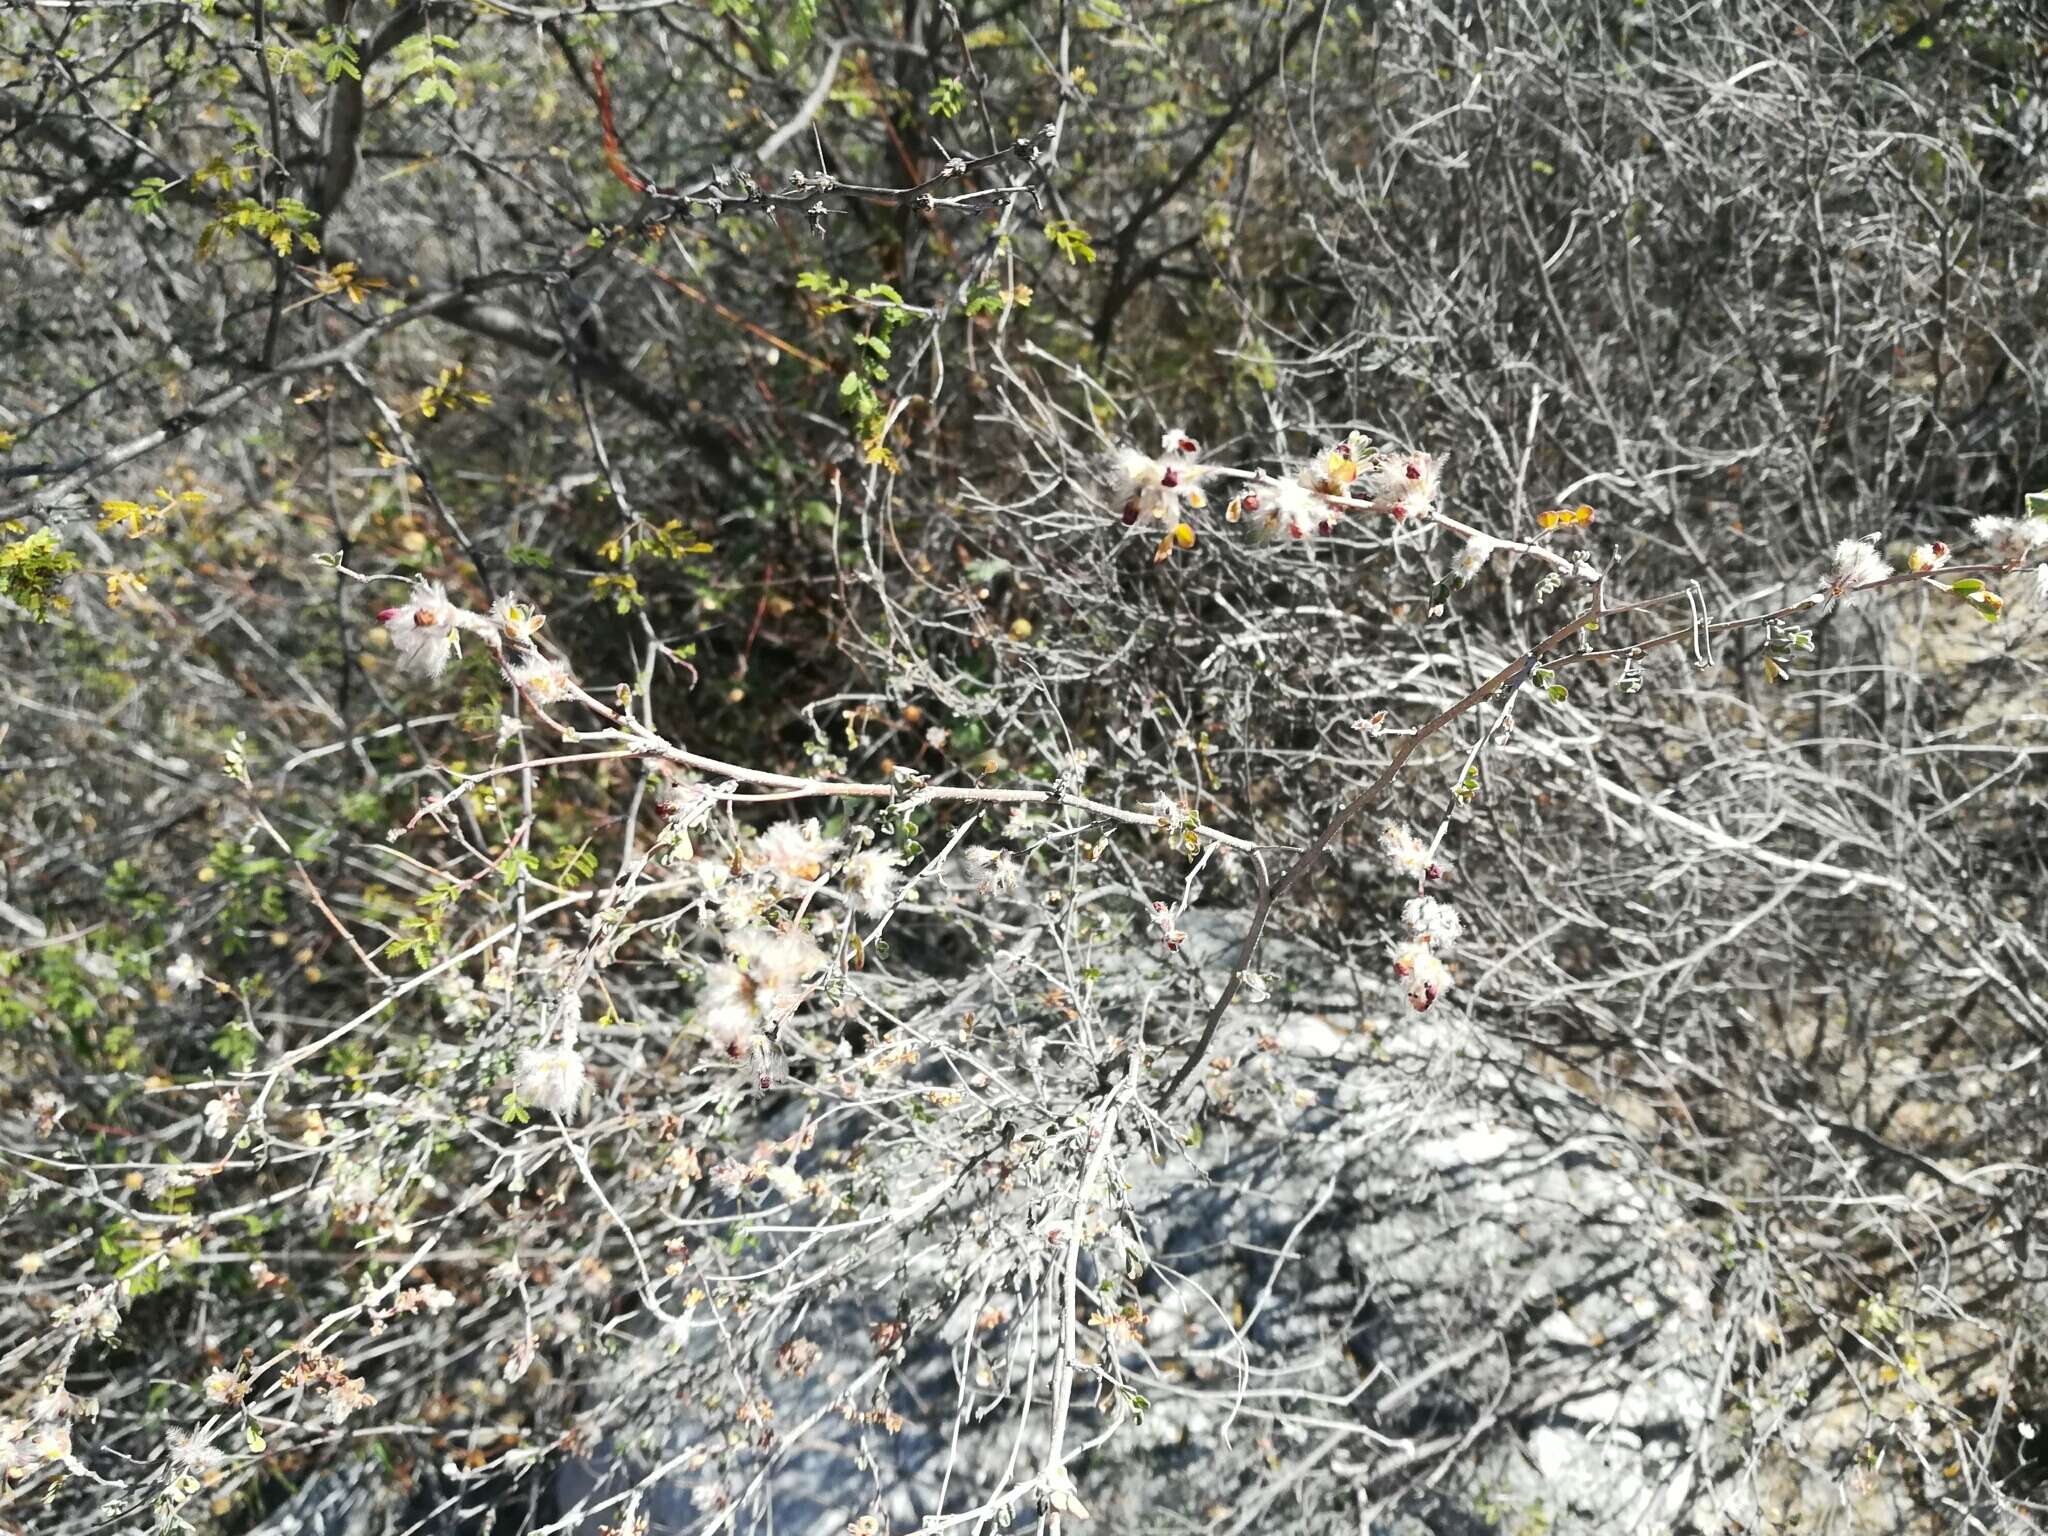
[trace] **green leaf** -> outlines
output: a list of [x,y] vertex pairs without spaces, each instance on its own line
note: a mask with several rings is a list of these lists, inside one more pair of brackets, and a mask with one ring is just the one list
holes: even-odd
[[169,184],[161,177],[151,177],[145,179],[132,190],[129,196],[134,211],[140,215],[147,216],[155,213],[162,207],[165,193]]
[[1072,265],[1095,262],[1096,254],[1087,232],[1072,220],[1061,219],[1047,223],[1044,231],[1048,239]]

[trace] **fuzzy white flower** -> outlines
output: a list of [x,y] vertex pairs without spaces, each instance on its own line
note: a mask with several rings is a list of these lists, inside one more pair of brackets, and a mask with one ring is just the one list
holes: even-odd
[[793,821],[777,823],[759,834],[753,845],[750,862],[773,873],[787,888],[800,889],[818,880],[823,873],[827,861],[837,845],[837,840],[823,837],[816,819],[799,823]]
[[203,1123],[206,1134],[211,1138],[217,1139],[224,1138],[229,1132],[239,1115],[243,1099],[238,1090],[231,1089],[207,1103],[203,1112]]
[[194,1473],[203,1474],[219,1466],[224,1459],[223,1454],[200,1437],[173,1430],[165,1438],[173,1466]]
[[1888,563],[1875,548],[1871,537],[1840,540],[1831,551],[1829,569],[1824,581],[1823,593],[1830,598],[1841,599],[1853,594],[1856,590],[1884,580],[1894,574]]
[[1412,940],[1393,949],[1394,974],[1405,983],[1411,1007],[1418,1012],[1425,1011],[1453,986],[1453,978],[1433,946],[1420,940]]
[[67,1423],[46,1423],[35,1429],[28,1440],[26,1462],[30,1464],[38,1462],[63,1462],[69,1458],[72,1448],[71,1434]]
[[542,703],[555,702],[570,695],[574,680],[563,662],[542,656],[536,651],[529,651],[508,664],[508,675],[518,687],[536,701]]
[[[1146,518],[1170,524],[1179,523],[1185,511],[1201,509],[1207,502],[1199,484],[1209,471],[1189,461],[1189,455],[1176,451],[1157,458],[1126,446],[1114,453],[1109,474],[1111,496],[1127,526]],[[1177,433],[1168,434],[1168,443],[1191,442]]]
[[413,598],[407,604],[382,610],[378,617],[402,666],[430,677],[438,675],[459,650],[459,617],[440,583],[416,582]]
[[164,978],[168,984],[180,991],[189,991],[198,988],[205,978],[202,969],[191,953],[180,953],[165,971]]
[[771,1187],[787,1201],[796,1202],[804,1198],[807,1191],[805,1181],[793,1166],[782,1164],[768,1166],[764,1177]]
[[1427,846],[1413,832],[1403,825],[1389,823],[1383,827],[1380,839],[1381,850],[1399,873],[1413,877],[1424,877],[1431,866]]
[[77,1404],[71,1393],[61,1384],[46,1380],[44,1387],[29,1404],[29,1415],[32,1421],[48,1423],[69,1421],[75,1415]]
[[1429,453],[1402,455],[1373,454],[1362,467],[1354,494],[1372,502],[1376,509],[1394,516],[1397,520],[1418,519],[1435,511],[1440,487],[1441,460]]
[[1453,560],[1452,567],[1454,576],[1459,583],[1467,583],[1477,576],[1499,547],[1498,542],[1485,534],[1475,534],[1468,538]]
[[846,862],[841,875],[842,885],[847,899],[858,911],[870,915],[879,915],[888,911],[895,900],[901,877],[902,857],[893,849],[870,847],[852,855]]
[[1271,534],[1297,540],[1332,531],[1340,512],[1314,491],[1296,482],[1280,482],[1261,495],[1260,506],[1265,528]]
[[527,645],[546,621],[544,616],[530,605],[511,595],[505,595],[495,600],[491,609],[491,617],[507,641],[519,645]]
[[582,1057],[571,1045],[532,1047],[521,1054],[516,1090],[521,1101],[536,1109],[564,1116],[575,1113],[580,1108],[586,1079],[586,1069]]
[[2019,561],[2031,558],[2038,552],[2048,552],[2048,517],[2030,516],[2020,517],[1984,516],[1973,520],[1972,531],[1977,541],[1987,546],[1994,557],[2001,561]]
[[809,935],[794,927],[777,931],[751,927],[730,935],[727,942],[730,961],[710,968],[699,991],[697,1018],[715,1054],[733,1061],[743,1061],[760,1048],[803,1005],[806,981],[827,965],[826,957]]
[[374,1406],[378,1398],[366,1390],[362,1378],[346,1378],[327,1391],[324,1406],[329,1422],[335,1424],[345,1423],[352,1413]]
[[1408,900],[1402,908],[1402,921],[1409,935],[1417,942],[1429,945],[1440,953],[1448,952],[1462,937],[1462,918],[1452,905],[1428,896],[1418,896]]
[[237,1374],[224,1369],[214,1369],[206,1377],[203,1390],[206,1401],[213,1406],[231,1406],[241,1402],[246,1394],[246,1386]]
[[979,876],[979,890],[984,894],[1006,894],[1016,891],[1023,873],[1018,862],[1006,851],[984,847],[978,847],[968,851],[967,861]]
[[111,1339],[118,1333],[120,1320],[115,1298],[115,1289],[112,1285],[84,1292],[76,1302],[60,1307],[54,1315],[54,1320],[80,1334],[91,1334],[103,1339]]

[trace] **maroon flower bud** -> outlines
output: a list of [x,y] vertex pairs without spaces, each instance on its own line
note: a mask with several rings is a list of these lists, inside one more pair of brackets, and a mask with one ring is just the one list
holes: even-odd
[[1445,872],[1439,864],[1431,863],[1425,871],[1425,880],[1434,882],[1443,880],[1445,876]]
[[1135,523],[1140,515],[1140,505],[1134,498],[1124,506],[1121,515],[1121,521],[1127,526]]
[[1330,535],[1334,530],[1334,523],[1330,520],[1326,518],[1319,523],[1319,532],[1323,535]]
[[1422,476],[1418,465],[1411,463],[1406,466],[1405,475],[1411,481],[1418,481]]
[[1935,541],[1931,546],[1933,554],[1938,559],[1945,558],[1949,552],[1949,548],[1943,541]]
[[1161,482],[1162,488],[1171,489],[1177,487],[1180,482],[1177,470],[1169,466],[1163,472]]
[[1178,440],[1177,448],[1182,454],[1192,456],[1199,452],[1199,444],[1192,439],[1187,437],[1183,437]]
[[1304,536],[1303,531],[1299,526],[1291,526],[1290,533],[1293,538],[1299,539]]

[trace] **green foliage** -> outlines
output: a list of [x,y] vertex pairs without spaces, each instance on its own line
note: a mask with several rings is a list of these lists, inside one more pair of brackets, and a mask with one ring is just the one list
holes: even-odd
[[260,1044],[258,1035],[245,1021],[235,1020],[224,1026],[211,1041],[210,1050],[231,1072],[246,1072],[254,1064]]
[[[52,616],[69,610],[69,599],[58,592],[57,587],[80,563],[75,555],[60,544],[51,530],[44,528],[24,537],[0,543],[0,596],[25,610],[36,623],[48,622]],[[15,521],[0,525],[0,532],[19,533],[23,525]]]
[[171,185],[162,177],[148,177],[141,182],[129,193],[131,208],[140,215],[147,216],[162,210],[165,194]]
[[456,61],[445,56],[459,47],[457,40],[442,34],[419,33],[402,40],[392,52],[400,82],[416,82],[408,100],[415,107],[439,101],[451,108],[459,105],[455,85],[462,77],[462,68]]
[[1086,230],[1071,219],[1058,219],[1048,223],[1044,230],[1046,237],[1070,265],[1094,262],[1096,254]]
[[317,254],[321,248],[319,239],[307,231],[317,218],[311,209],[295,198],[282,198],[274,205],[267,205],[247,196],[221,205],[215,218],[202,229],[196,256],[203,262],[215,253],[224,234],[244,230],[265,242],[279,258],[289,258],[296,249],[305,254]]
[[882,440],[887,425],[888,409],[874,385],[888,380],[893,336],[914,314],[896,288],[880,282],[853,289],[848,282],[817,271],[804,271],[797,276],[798,291],[823,296],[817,312],[821,317],[845,314],[857,317],[860,328],[849,338],[853,354],[850,367],[842,374],[838,392],[842,412],[851,420],[868,462],[896,467],[896,461]]
[[927,109],[932,116],[945,119],[954,118],[963,108],[966,101],[966,94],[963,82],[956,77],[950,77],[939,82],[930,93],[927,102]]
[[359,57],[353,34],[346,28],[335,29],[322,28],[311,51],[324,79],[331,84],[344,77],[354,80],[361,80]]

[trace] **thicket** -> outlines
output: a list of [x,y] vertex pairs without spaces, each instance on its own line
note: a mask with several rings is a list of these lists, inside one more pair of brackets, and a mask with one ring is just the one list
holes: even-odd
[[2048,40],[2027,4],[1110,4],[21,0],[0,32],[0,1529],[961,1531],[2030,1530],[2042,1496],[2039,1086],[2048,1027],[2045,331]]

